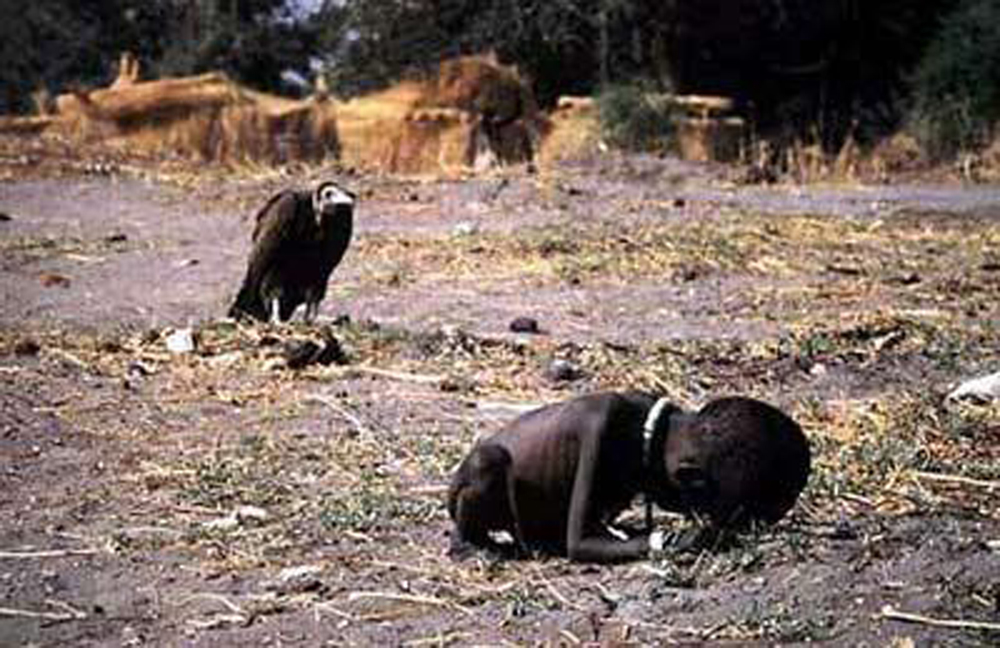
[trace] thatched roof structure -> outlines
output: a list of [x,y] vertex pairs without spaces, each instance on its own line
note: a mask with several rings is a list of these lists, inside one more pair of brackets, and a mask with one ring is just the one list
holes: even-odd
[[249,90],[217,72],[197,76],[146,81],[138,80],[139,70],[134,58],[124,55],[118,77],[110,87],[91,91],[78,91],[57,97],[53,114],[44,117],[9,119],[0,124],[0,129],[24,132],[53,132],[82,141],[100,140],[136,151],[179,153],[213,161],[248,161],[279,163],[300,160],[314,161],[339,154],[334,103],[319,96],[305,100],[291,100]]
[[427,173],[460,171],[492,165],[524,162],[533,159],[537,137],[544,120],[538,110],[529,86],[512,67],[500,65],[493,56],[469,56],[442,62],[435,73],[424,78],[404,81],[384,91],[358,98],[339,106],[338,121],[343,140],[343,158],[346,163],[361,166],[376,166],[386,171],[410,173]]

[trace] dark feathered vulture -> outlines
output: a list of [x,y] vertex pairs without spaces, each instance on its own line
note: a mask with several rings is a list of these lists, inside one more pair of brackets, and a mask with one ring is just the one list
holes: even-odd
[[355,195],[332,182],[323,182],[312,193],[287,190],[274,195],[258,213],[245,277],[238,295],[229,312],[230,317],[249,317],[264,321],[287,321],[299,305],[306,304],[304,320],[310,322],[315,318],[320,301],[325,297],[329,276],[344,256],[352,236]]

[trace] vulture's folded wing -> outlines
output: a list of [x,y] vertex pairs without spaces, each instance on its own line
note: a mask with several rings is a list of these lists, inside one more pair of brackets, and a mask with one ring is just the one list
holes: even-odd
[[277,260],[286,255],[295,257],[297,245],[308,235],[308,228],[314,226],[307,214],[302,213],[299,203],[303,198],[291,191],[283,191],[271,197],[266,205],[258,212],[253,237],[253,247],[250,253],[247,273],[257,279],[267,271]]

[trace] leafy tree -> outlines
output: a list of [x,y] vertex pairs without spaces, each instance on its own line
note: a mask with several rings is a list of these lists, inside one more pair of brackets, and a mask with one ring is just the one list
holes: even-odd
[[552,102],[559,94],[591,94],[602,80],[622,81],[643,71],[648,64],[647,48],[642,45],[644,21],[651,15],[646,3],[633,0],[399,0],[350,0],[327,2],[316,18],[320,32],[320,49],[327,62],[331,86],[341,94],[352,95],[386,85],[409,70],[431,69],[443,58],[492,51],[504,62],[515,64],[534,81],[535,91],[543,104]]
[[764,133],[784,132],[793,138],[815,132],[823,144],[836,149],[850,130],[863,139],[872,139],[897,125],[902,115],[900,98],[906,91],[905,77],[916,63],[933,32],[937,16],[954,4],[954,0],[933,0],[917,3],[907,0],[668,0],[660,5],[655,16],[664,46],[665,65],[680,92],[720,94],[734,97],[753,118]]
[[154,69],[158,76],[177,76],[216,70],[222,70],[241,82],[262,90],[280,89],[282,72],[287,69],[308,70],[310,57],[315,48],[315,34],[309,26],[290,15],[284,0],[189,0],[176,4],[166,25],[170,37],[162,54],[154,63]]
[[913,78],[914,103],[913,120],[916,131],[933,154],[939,156],[951,155],[960,150],[986,144],[1000,115],[1000,6],[993,0],[963,0],[955,10],[946,16],[941,27],[920,63]]
[[31,92],[43,88],[56,92],[69,84],[99,84],[108,81],[120,52],[127,49],[143,57],[155,55],[162,42],[159,28],[167,3],[136,0],[87,0],[76,2],[69,0],[49,0],[42,2],[31,0],[4,0],[0,5],[0,58],[4,63],[0,68],[0,112],[22,112],[31,109]]
[[153,75],[182,75],[219,69],[252,86],[273,91],[281,87],[281,74],[287,67],[306,72],[316,43],[309,25],[291,15],[282,0],[44,0],[3,0],[0,4],[0,92],[0,112],[23,112],[31,109],[31,92],[42,87],[57,93],[72,85],[95,86],[110,83],[121,51],[135,53]]

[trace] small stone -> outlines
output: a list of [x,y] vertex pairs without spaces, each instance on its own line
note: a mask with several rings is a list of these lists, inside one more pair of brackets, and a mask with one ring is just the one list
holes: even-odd
[[245,353],[241,351],[233,351],[224,353],[207,358],[206,360],[208,365],[215,367],[230,367],[235,365],[241,361],[245,356]]
[[323,587],[323,583],[319,576],[322,571],[321,567],[314,565],[302,565],[283,569],[273,580],[264,583],[265,589],[283,594],[301,593],[319,590]]
[[292,340],[287,343],[283,350],[283,354],[287,367],[291,369],[300,369],[305,367],[312,363],[319,354],[321,347],[315,342],[311,340]]
[[453,231],[456,236],[470,236],[478,232],[478,226],[475,224],[467,221],[463,221],[454,226]]
[[576,380],[582,376],[582,372],[579,367],[568,361],[563,359],[556,359],[551,362],[546,371],[546,375],[552,380],[558,382],[563,382]]
[[891,276],[886,279],[885,283],[892,285],[908,286],[920,283],[922,279],[919,274],[913,272]]
[[696,266],[686,265],[680,268],[674,275],[681,281],[686,282],[691,282],[700,278],[703,273],[701,269]]
[[349,364],[350,360],[339,340],[331,334],[327,333],[323,346],[319,353],[315,356],[314,361],[322,365],[327,366],[332,364],[341,365]]
[[265,360],[261,365],[263,370],[268,372],[286,368],[286,365],[284,358],[278,357],[273,357]]
[[815,363],[809,370],[809,374],[815,377],[821,377],[826,375],[828,371],[826,366],[821,363]]
[[510,322],[509,328],[512,332],[521,333],[538,334],[540,331],[539,324],[537,320],[533,318],[525,316],[519,316]]
[[70,279],[66,276],[55,273],[43,273],[39,275],[39,279],[42,285],[48,288],[54,287],[65,288],[69,288],[71,283]]
[[835,525],[831,534],[831,538],[837,540],[855,540],[858,536],[858,532],[854,524],[845,518],[841,518]]
[[14,353],[19,356],[35,356],[40,352],[41,348],[40,344],[36,340],[28,338],[17,341],[14,347]]
[[122,344],[117,339],[111,338],[102,338],[97,343],[97,350],[103,353],[119,353],[123,351]]
[[269,333],[265,333],[261,335],[258,341],[258,346],[262,347],[266,347],[278,345],[282,340],[279,336]]
[[471,391],[475,385],[472,380],[459,376],[447,376],[438,384],[438,388],[443,392],[449,393],[466,392]]
[[234,515],[239,522],[244,524],[249,522],[260,523],[266,522],[269,518],[269,514],[265,509],[250,505],[246,505],[240,507],[235,510]]
[[136,377],[144,377],[152,374],[153,370],[143,362],[137,360],[133,360],[129,364],[126,371],[129,376]]
[[239,520],[232,516],[225,516],[227,517],[217,518],[206,522],[202,525],[207,529],[218,531],[227,531],[235,529],[239,526]]

